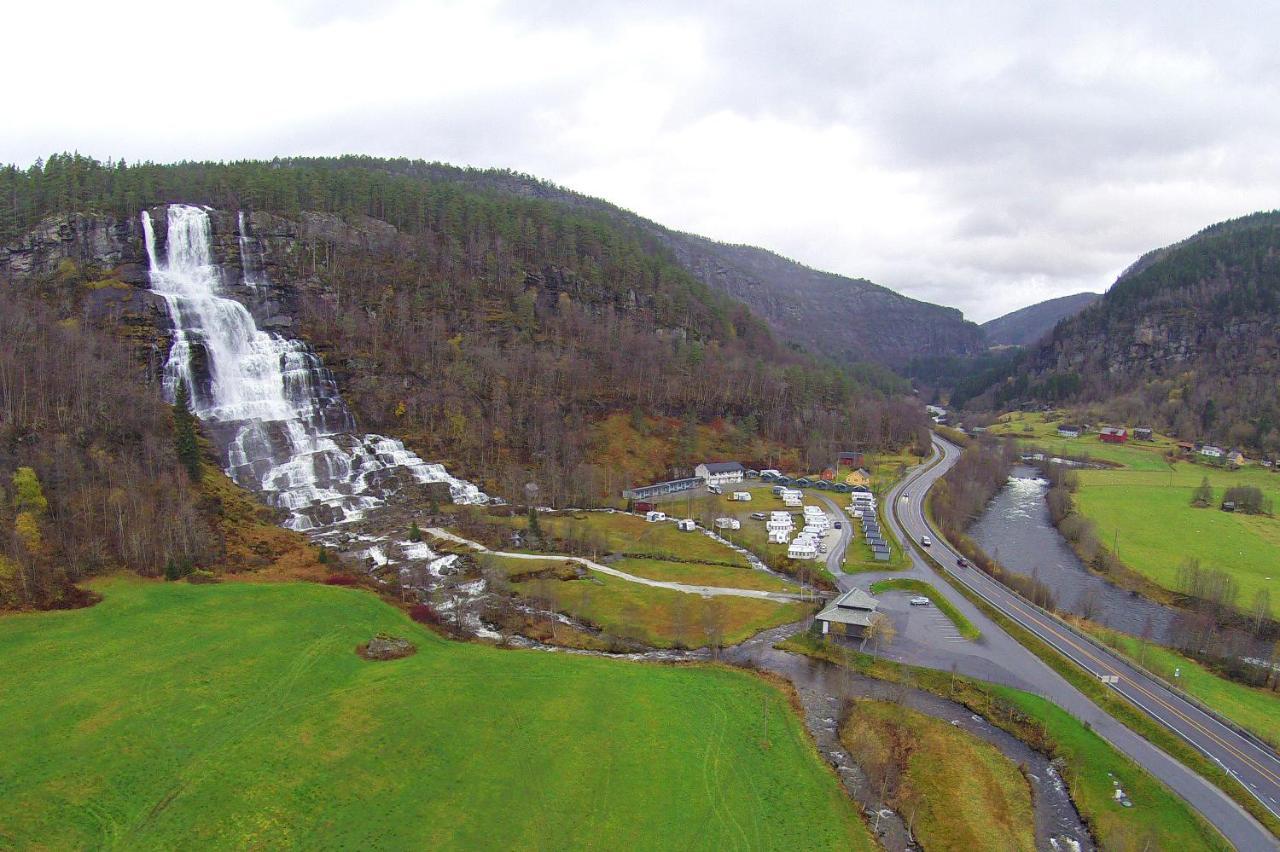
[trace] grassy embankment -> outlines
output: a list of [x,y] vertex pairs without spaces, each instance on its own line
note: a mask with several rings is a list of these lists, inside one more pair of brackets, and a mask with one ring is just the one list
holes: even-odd
[[979,638],[981,634],[977,627],[960,612],[950,600],[941,594],[930,584],[924,581],[907,578],[894,578],[871,583],[870,590],[873,595],[888,591],[902,591],[926,597],[953,623],[962,637],[971,640]]
[[[1225,840],[1191,808],[1153,776],[1119,752],[1085,725],[1044,698],[1022,691],[940,671],[906,666],[846,648],[838,649],[809,634],[801,634],[783,642],[780,647],[840,665],[849,664],[854,671],[883,680],[905,683],[955,700],[1038,749],[1062,760],[1061,774],[1078,809],[1103,849],[1230,849]],[[1113,799],[1116,782],[1135,804],[1127,810]]]
[[[1105,444],[1092,434],[1078,439],[1056,438],[1056,420],[1038,414],[1011,416],[995,431],[1022,437],[1048,451],[1104,460],[1122,466],[1115,469],[1079,471],[1079,488],[1073,498],[1078,511],[1095,523],[1098,539],[1107,547],[1117,547],[1121,562],[1162,589],[1176,591],[1178,567],[1188,558],[1198,559],[1203,566],[1228,571],[1239,584],[1238,606],[1248,612],[1259,589],[1269,590],[1271,617],[1280,619],[1280,570],[1274,557],[1280,545],[1280,518],[1218,511],[1217,505],[1227,487],[1255,486],[1280,507],[1280,476],[1256,464],[1233,471],[1212,465],[1179,460],[1171,464],[1165,455],[1175,444],[1168,436],[1156,435],[1153,442],[1131,442],[1121,445]],[[1192,493],[1206,476],[1214,490],[1215,498],[1212,508],[1193,508],[1190,504]],[[1024,430],[1028,424],[1033,430],[1029,436]]]
[[[1251,687],[1219,676],[1195,660],[1157,644],[1094,624],[1076,620],[1076,625],[1135,662],[1173,684],[1205,705],[1276,747],[1280,749],[1280,694],[1267,689]],[[1176,669],[1179,677],[1173,677]]]
[[[0,658],[5,661],[5,689],[1,690],[0,846],[17,848],[332,847],[371,848],[698,848],[873,847],[855,809],[815,750],[785,695],[760,679],[722,668],[658,666],[446,642],[366,592],[307,584],[184,584],[115,580],[97,585],[106,600],[91,609],[0,617]],[[414,656],[382,664],[363,661],[352,650],[380,630],[407,637],[420,648]]]
[[890,702],[861,700],[854,702],[840,732],[842,742],[863,769],[872,768],[871,778],[889,774],[884,769],[895,766],[901,774],[895,789],[890,791],[889,801],[894,810],[909,820],[920,844],[927,850],[1036,850],[1031,789],[1017,766],[994,746],[946,722]]

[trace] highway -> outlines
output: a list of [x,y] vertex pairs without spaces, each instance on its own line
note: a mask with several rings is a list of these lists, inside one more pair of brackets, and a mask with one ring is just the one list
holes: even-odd
[[[929,534],[934,541],[929,554],[946,567],[953,576],[1005,616],[1099,677],[1116,677],[1114,688],[1153,718],[1196,747],[1240,780],[1270,811],[1280,817],[1280,759],[1272,750],[1227,726],[1101,646],[1081,637],[1038,607],[1033,606],[978,570],[957,568],[958,554],[930,528],[923,514],[924,497],[930,487],[959,460],[959,447],[935,436],[934,460],[910,473],[885,496],[885,520],[903,544]],[[938,575],[935,568],[907,545],[913,564],[909,571],[841,576],[838,558],[827,560],[842,588],[863,587],[883,576],[915,576],[930,582],[982,630],[983,637],[966,648],[909,646],[910,662],[942,668],[955,664],[959,671],[1017,686],[1045,696],[1088,724],[1111,744],[1143,766],[1191,804],[1239,850],[1280,849],[1277,839],[1223,792],[1107,714],[1019,643]]]

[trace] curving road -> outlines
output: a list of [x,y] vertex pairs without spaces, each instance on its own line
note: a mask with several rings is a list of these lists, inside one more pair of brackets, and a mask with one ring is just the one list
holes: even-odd
[[923,513],[923,498],[930,486],[957,462],[960,448],[935,436],[935,453],[930,463],[916,469],[886,495],[886,519],[912,558],[910,570],[841,576],[836,570],[842,588],[865,587],[883,576],[915,576],[930,582],[981,630],[982,638],[972,643],[949,642],[916,629],[906,630],[902,649],[896,641],[888,655],[908,663],[955,670],[1041,694],[1086,723],[1118,749],[1142,765],[1204,815],[1239,850],[1280,849],[1277,839],[1223,792],[1110,716],[1020,644],[949,584],[906,541],[919,541],[926,533],[935,539],[930,554],[948,568],[953,576],[1002,613],[1096,675],[1117,677],[1114,689],[1231,772],[1271,811],[1280,815],[1280,760],[1274,752],[1223,724],[1100,646],[1078,635],[1040,609],[1029,604],[978,570],[954,568],[959,555],[929,527]]

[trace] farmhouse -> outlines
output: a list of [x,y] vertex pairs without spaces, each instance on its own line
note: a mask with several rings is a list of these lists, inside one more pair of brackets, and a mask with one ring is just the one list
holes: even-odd
[[823,636],[832,634],[854,638],[861,638],[869,626],[878,606],[876,599],[863,590],[855,588],[837,597],[820,612],[816,616],[816,621],[822,625]]
[[1205,444],[1197,450],[1201,456],[1208,458],[1221,459],[1227,454],[1222,448],[1212,445]]
[[743,481],[745,469],[739,462],[703,462],[694,469],[695,477],[702,479],[710,485],[718,485],[726,483],[735,483]]
[[859,468],[847,474],[844,479],[845,484],[852,486],[869,486],[871,479],[870,473],[864,468]]
[[855,451],[839,452],[837,456],[837,467],[849,467],[858,468],[864,466],[864,453]]
[[1102,427],[1099,432],[1099,439],[1104,442],[1113,443],[1125,443],[1128,439],[1128,430],[1124,427]]
[[704,480],[696,477],[667,481],[645,486],[641,486],[624,490],[622,494],[623,498],[635,501],[648,500],[655,497],[692,490],[702,485]]
[[1236,466],[1242,466],[1246,463],[1246,459],[1243,454],[1239,449],[1234,448],[1226,452],[1225,459],[1228,464]]
[[1062,424],[1057,429],[1057,433],[1060,437],[1071,438],[1078,438],[1081,434],[1081,427],[1077,425]]

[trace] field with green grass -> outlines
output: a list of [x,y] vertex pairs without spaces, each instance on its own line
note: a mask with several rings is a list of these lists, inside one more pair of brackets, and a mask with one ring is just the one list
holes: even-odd
[[954,624],[961,636],[971,640],[980,638],[980,631],[946,597],[941,594],[930,584],[924,581],[908,578],[896,578],[878,581],[871,584],[870,590],[873,595],[889,591],[898,591],[926,597]]
[[[662,666],[453,643],[434,636],[367,592],[308,584],[231,584],[199,586],[116,580],[96,586],[106,599],[92,609],[0,617],[0,659],[5,660],[5,689],[0,690],[0,848],[169,848],[873,848],[867,830],[781,692],[748,674],[718,668]],[[352,649],[380,630],[417,642],[417,654],[394,662],[365,662]]]
[[853,518],[846,513],[848,523],[852,524],[855,537],[846,551],[842,566],[843,571],[847,573],[892,570],[909,567],[911,563],[909,556],[894,533],[892,528],[885,520],[885,505],[878,503],[876,512],[879,518],[882,535],[891,548],[889,561],[879,561],[875,559],[873,553],[864,536],[859,519]]
[[840,732],[841,740],[861,767],[898,766],[902,775],[890,800],[895,812],[913,816],[913,828],[921,845],[927,850],[1028,850],[1036,850],[1031,789],[1016,764],[990,744],[954,726],[901,705],[881,701],[861,700],[854,702]]
[[713,642],[722,645],[736,644],[762,630],[797,621],[814,611],[814,605],[800,602],[784,602],[733,596],[704,597],[700,595],[639,584],[594,572],[588,580],[560,581],[537,581],[532,584],[515,584],[516,591],[550,601],[555,609],[595,625],[612,635],[641,642],[652,647],[701,647]]
[[[839,665],[851,663],[853,670],[868,676],[918,687],[961,703],[1026,742],[1062,761],[1061,772],[1076,805],[1102,849],[1127,849],[1229,850],[1230,846],[1208,823],[1156,778],[1122,754],[1077,719],[1045,699],[1026,692],[933,669],[912,667],[846,649],[839,650],[806,632],[788,639],[778,646]],[[1115,783],[1120,784],[1135,806],[1126,809],[1114,800]]]
[[650,579],[696,585],[794,593],[799,593],[800,587],[796,584],[760,570],[705,564],[652,559],[624,558],[612,562],[609,567],[631,574]]
[[[1092,624],[1080,625],[1102,641],[1197,699],[1207,706],[1276,747],[1280,749],[1280,694],[1266,689],[1252,687],[1220,677],[1196,661],[1160,645]],[[1180,675],[1175,679],[1175,669]]]
[[[1258,465],[1247,465],[1235,471],[1185,460],[1171,461],[1164,455],[1175,444],[1169,437],[1157,434],[1152,442],[1131,442],[1119,445],[1101,443],[1094,434],[1077,439],[1040,437],[1056,433],[1056,419],[1038,414],[1016,413],[1002,416],[1000,427],[990,430],[1022,437],[1027,424],[1033,428],[1027,442],[1050,452],[1101,459],[1123,467],[1079,471],[1080,488],[1073,498],[1078,511],[1095,522],[1098,539],[1109,548],[1116,544],[1122,563],[1162,588],[1177,591],[1177,569],[1188,558],[1198,559],[1204,567],[1226,570],[1236,578],[1240,591],[1236,606],[1248,613],[1259,590],[1269,591],[1271,615],[1280,619],[1280,517],[1222,512],[1217,508],[1227,487],[1255,486],[1280,507],[1280,475]],[[1214,490],[1215,499],[1211,508],[1193,508],[1190,504],[1192,493],[1206,476]]]
[[[595,543],[602,554],[613,553],[630,556],[684,560],[746,567],[748,563],[745,556],[699,532],[681,532],[673,522],[650,523],[642,517],[622,512],[587,512],[545,514],[539,515],[539,524],[545,534],[555,538]],[[528,521],[522,514],[509,517],[487,516],[486,520],[517,529],[525,529]]]

